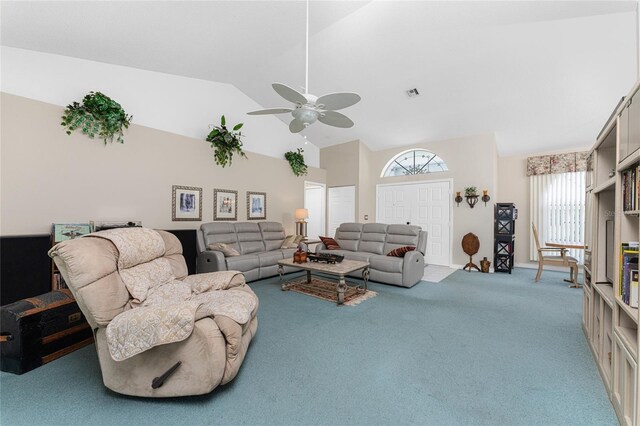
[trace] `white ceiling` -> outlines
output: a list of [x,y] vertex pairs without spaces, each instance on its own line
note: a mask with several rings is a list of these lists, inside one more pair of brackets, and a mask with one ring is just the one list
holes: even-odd
[[[312,1],[310,8],[310,92],[318,96],[330,92],[355,91],[364,99],[358,104],[343,111],[357,123],[352,129],[336,129],[317,122],[303,132],[319,148],[359,138],[374,150],[490,132],[496,133],[500,156],[589,146],[621,96],[625,95],[637,78],[636,1],[440,2],[416,1]],[[304,83],[304,1],[122,2],[1,2],[1,41],[4,45],[232,84],[265,107],[289,106],[270,87],[275,80],[301,90]],[[417,87],[422,96],[409,99],[404,90]],[[291,116],[279,115],[288,124]]]

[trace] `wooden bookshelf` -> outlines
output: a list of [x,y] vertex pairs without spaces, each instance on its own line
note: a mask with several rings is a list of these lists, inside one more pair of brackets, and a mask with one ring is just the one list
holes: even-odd
[[583,329],[615,411],[621,424],[630,426],[640,424],[640,399],[638,388],[640,373],[637,368],[640,336],[638,326],[640,317],[638,308],[631,307],[622,297],[625,279],[621,248],[623,243],[640,241],[640,168],[640,94],[636,95],[639,86],[638,82],[626,98],[619,104],[599,135],[590,153],[586,193],[586,218],[585,243],[590,249],[590,256],[585,268],[583,292]]

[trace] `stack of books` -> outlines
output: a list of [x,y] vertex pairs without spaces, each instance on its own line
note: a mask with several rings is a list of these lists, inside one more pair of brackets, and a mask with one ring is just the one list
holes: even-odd
[[640,164],[637,167],[625,170],[621,173],[623,193],[623,211],[637,211],[640,207],[640,178]]
[[638,270],[639,242],[629,242],[621,244],[621,262],[619,296],[624,303],[634,308],[638,308]]

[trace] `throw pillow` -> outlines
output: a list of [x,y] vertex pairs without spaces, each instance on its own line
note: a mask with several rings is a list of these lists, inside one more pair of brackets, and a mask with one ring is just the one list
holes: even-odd
[[208,250],[221,251],[224,255],[225,257],[238,256],[241,254],[235,249],[227,244],[221,243],[215,243],[213,244],[208,245]]
[[328,250],[337,250],[341,248],[334,238],[328,237],[324,237],[320,236],[319,238]]
[[297,247],[297,246],[305,237],[301,235],[296,235],[294,241],[295,246]]
[[400,247],[390,251],[387,255],[387,256],[400,257],[404,257],[406,253],[415,250],[415,247],[411,246],[403,246],[405,247]]
[[282,249],[296,248],[298,246],[295,242],[296,235],[290,235],[286,236],[281,246]]

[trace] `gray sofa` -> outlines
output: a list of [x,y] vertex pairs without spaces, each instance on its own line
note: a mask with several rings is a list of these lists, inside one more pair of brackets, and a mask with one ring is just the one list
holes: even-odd
[[[286,235],[281,223],[275,222],[240,222],[234,223],[222,222],[203,223],[197,233],[197,273],[231,270],[237,270],[243,272],[247,282],[265,278],[277,275],[278,261],[287,258],[292,258],[296,249],[280,249]],[[227,244],[237,250],[241,255],[225,257],[222,252],[206,249],[212,243],[222,243]],[[294,271],[290,268],[285,268],[285,273]]]
[[[342,249],[336,250],[327,250],[323,244],[319,244],[316,248],[316,252],[339,254],[344,255],[346,259],[369,261],[370,265],[370,280],[390,284],[406,287],[411,287],[423,278],[425,264],[424,255],[426,250],[427,232],[421,230],[420,226],[408,225],[391,225],[375,223],[371,224],[351,223],[342,223],[336,231],[335,239]],[[398,257],[386,256],[390,251],[403,246],[415,246],[416,250],[406,253],[404,257]],[[353,276],[360,276],[357,272]]]

